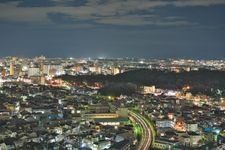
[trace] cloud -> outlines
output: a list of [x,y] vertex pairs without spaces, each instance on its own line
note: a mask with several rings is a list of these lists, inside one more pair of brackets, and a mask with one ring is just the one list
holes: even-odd
[[191,23],[187,21],[180,19],[176,17],[161,17],[154,15],[123,15],[125,16],[115,17],[117,16],[111,17],[105,17],[98,20],[96,22],[104,24],[116,25],[120,25],[122,26],[126,25],[135,26],[145,26],[149,25],[162,26],[183,26],[196,25],[195,23]]
[[[147,25],[171,26],[174,25],[189,25],[193,24],[184,20],[175,18],[173,19],[164,18],[160,16],[156,16],[151,12],[155,9],[159,8],[163,9],[163,7],[168,6],[183,7],[192,6],[207,6],[225,4],[225,0],[170,0],[172,1],[166,0],[103,0],[105,1],[99,0],[46,0],[37,1],[25,0],[12,0],[10,1],[3,1],[0,5],[0,21],[21,22],[29,23],[34,24],[46,24],[53,23],[57,24],[70,23],[72,24],[85,21],[89,21],[93,23],[101,24],[122,25],[134,26]],[[131,15],[131,13],[136,13],[140,11],[146,11],[145,14],[135,15]],[[58,17],[53,14],[60,14]]]
[[192,6],[205,6],[218,5],[225,4],[225,1],[223,0],[179,0],[172,2],[172,5],[179,7]]

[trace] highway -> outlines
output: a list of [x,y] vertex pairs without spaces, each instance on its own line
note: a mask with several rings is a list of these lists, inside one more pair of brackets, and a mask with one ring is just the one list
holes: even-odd
[[152,131],[150,127],[144,118],[144,117],[139,114],[137,114],[131,111],[129,111],[130,116],[133,117],[136,122],[141,125],[143,131],[140,142],[138,148],[138,150],[149,150],[153,140],[152,137]]

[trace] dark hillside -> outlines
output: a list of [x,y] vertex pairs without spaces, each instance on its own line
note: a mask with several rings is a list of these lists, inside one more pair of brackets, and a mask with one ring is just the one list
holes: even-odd
[[155,85],[160,88],[167,89],[183,89],[181,88],[189,84],[192,88],[192,92],[211,93],[211,89],[216,89],[225,90],[225,72],[221,71],[215,71],[205,70],[186,72],[177,73],[173,72],[154,70],[142,69],[140,70],[136,70],[127,72],[113,76],[111,75],[93,75],[73,76],[65,75],[60,77],[60,78],[69,82],[74,82],[82,84],[85,80],[88,84],[91,84],[95,82],[100,82],[104,84],[109,83],[133,83],[137,85]]

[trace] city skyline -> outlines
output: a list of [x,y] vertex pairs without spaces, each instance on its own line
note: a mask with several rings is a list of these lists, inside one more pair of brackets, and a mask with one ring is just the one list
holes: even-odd
[[79,59],[57,58],[49,58],[42,56],[32,58],[10,57],[4,57],[0,59],[0,132],[1,141],[0,146],[0,150],[33,149],[44,149],[48,150],[53,149],[61,149],[114,150],[160,150],[169,149],[173,150],[196,149],[196,150],[207,149],[212,150],[225,148],[225,120],[224,116],[225,112],[225,60],[199,60],[169,59],[165,60],[153,59]]
[[88,0],[84,1],[76,0],[42,0],[38,1],[18,0],[2,0],[0,4],[0,56],[15,56],[32,57],[38,55],[44,55],[48,57],[74,57],[78,58],[83,57],[124,57],[153,58],[170,58],[215,59],[225,59],[225,23],[224,19],[225,15],[225,1],[221,0],[216,0],[212,1],[208,0],[196,0],[182,1],[178,0],[168,1],[163,0],[151,1],[144,0],[140,1],[132,0],[125,1],[115,0]]
[[225,149],[225,0],[0,0],[0,150],[79,150],[193,150],[214,150]]

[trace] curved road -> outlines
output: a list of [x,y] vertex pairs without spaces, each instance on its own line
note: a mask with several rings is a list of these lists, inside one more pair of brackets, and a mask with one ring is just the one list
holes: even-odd
[[152,137],[152,131],[148,124],[144,118],[144,117],[139,114],[134,113],[131,111],[129,111],[130,116],[132,116],[136,122],[140,124],[142,127],[143,131],[140,143],[138,147],[138,150],[149,150],[153,140]]

